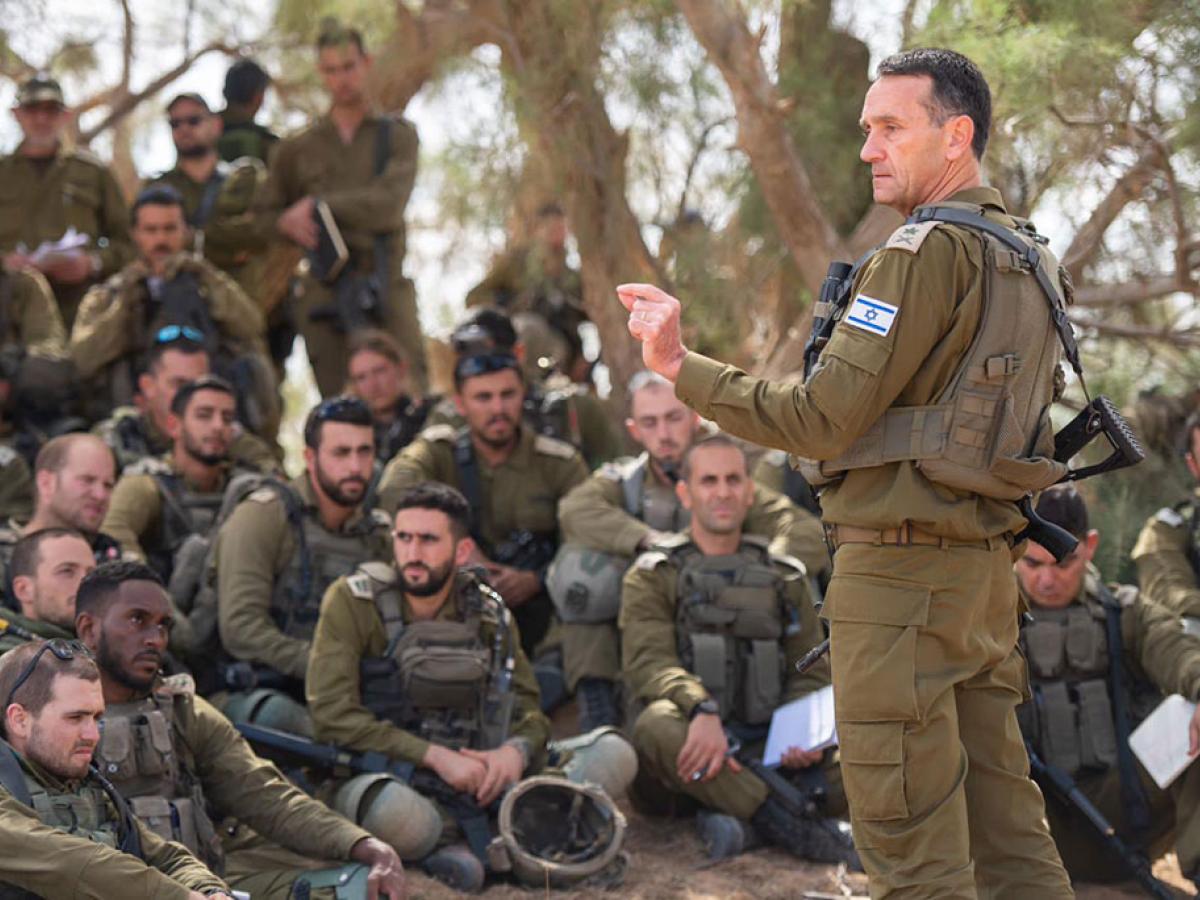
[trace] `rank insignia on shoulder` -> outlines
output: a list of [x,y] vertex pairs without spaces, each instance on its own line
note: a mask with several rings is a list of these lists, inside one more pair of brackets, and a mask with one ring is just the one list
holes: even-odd
[[846,322],[859,329],[875,335],[884,336],[889,334],[899,311],[898,307],[860,293],[855,297],[854,301],[846,315]]
[[927,236],[939,223],[935,220],[918,223],[912,222],[906,223],[892,233],[885,245],[885,249],[901,249],[915,254]]

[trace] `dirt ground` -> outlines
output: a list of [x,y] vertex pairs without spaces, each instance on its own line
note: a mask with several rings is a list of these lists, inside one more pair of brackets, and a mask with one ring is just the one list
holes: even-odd
[[[626,804],[622,804],[629,823],[625,846],[631,860],[623,886],[609,892],[597,889],[545,893],[559,900],[607,900],[617,897],[641,900],[833,900],[867,896],[865,876],[839,873],[834,867],[802,864],[782,852],[764,848],[715,864],[708,863],[690,820],[649,819],[631,812]],[[1135,885],[1123,886],[1076,885],[1078,900],[1130,900],[1146,896]],[[410,875],[410,899],[445,900],[462,896],[415,872]],[[1156,862],[1154,874],[1179,889],[1181,898],[1196,893],[1182,880],[1173,854]],[[525,900],[541,892],[508,884],[496,884],[480,895],[491,900]]]

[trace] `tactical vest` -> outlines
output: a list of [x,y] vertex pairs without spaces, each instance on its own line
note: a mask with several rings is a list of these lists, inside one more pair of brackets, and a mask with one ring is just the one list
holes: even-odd
[[657,490],[648,477],[649,455],[644,451],[633,463],[625,466],[620,479],[623,505],[627,513],[656,531],[674,533],[686,529],[690,523],[690,514],[670,489]]
[[181,843],[216,873],[223,872],[224,854],[216,829],[208,814],[201,785],[194,772],[195,766],[191,754],[176,733],[176,706],[190,701],[186,696],[162,689],[141,700],[122,704],[109,704],[105,712],[101,741],[94,756],[95,763],[128,801],[133,814],[151,830],[165,839]]
[[[471,575],[461,572],[452,599],[460,618],[405,623],[402,614],[402,595],[394,568],[378,563],[367,563],[349,581],[355,595],[373,599],[389,640],[383,656],[362,659],[360,671],[362,702],[373,714],[429,741],[457,749],[494,749],[507,740],[514,699],[511,682],[515,663],[510,631],[511,616],[498,594]],[[483,624],[490,623],[495,633],[491,642],[484,639]]]
[[803,577],[801,570],[792,575],[782,573],[767,549],[767,541],[753,536],[744,536],[738,554],[707,557],[684,535],[659,547],[667,550],[678,569],[676,607],[677,648],[684,667],[699,678],[720,707],[722,720],[753,726],[767,723],[781,701],[786,680],[784,640],[799,631],[799,615],[786,600],[786,586],[790,580]]
[[162,502],[159,518],[158,539],[153,548],[147,548],[148,563],[167,581],[171,578],[178,552],[188,538],[193,535],[207,535],[215,522],[224,497],[224,490],[206,494],[190,488],[182,476],[160,459],[143,459],[128,469],[127,473],[146,474],[152,477],[159,491]]
[[[1018,229],[1007,229],[1034,258],[1056,293],[1049,300],[1029,259],[981,229],[956,221],[983,244],[984,268],[980,322],[970,347],[941,393],[927,406],[890,408],[837,458],[825,461],[803,460],[802,474],[813,485],[826,485],[851,470],[904,461],[914,461],[928,479],[951,488],[997,499],[1014,500],[1056,482],[1066,471],[1066,465],[1053,460],[1054,437],[1048,411],[1056,396],[1060,341],[1050,306],[1060,315],[1073,297],[1068,276],[1029,224],[1018,219]],[[979,205],[946,201],[935,207],[981,214]],[[923,221],[920,206],[909,221]],[[937,222],[931,211],[925,218]],[[844,314],[846,306],[833,313]]]

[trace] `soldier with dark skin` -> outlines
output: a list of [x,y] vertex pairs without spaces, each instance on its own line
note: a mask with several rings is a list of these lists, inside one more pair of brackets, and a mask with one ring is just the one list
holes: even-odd
[[[336,397],[322,402],[310,413],[305,425],[305,472],[286,485],[287,493],[269,486],[258,489],[239,504],[218,532],[213,570],[208,573],[216,592],[219,631],[223,650],[233,658],[281,679],[300,698],[321,597],[334,580],[353,571],[362,561],[388,559],[388,516],[362,506],[374,464],[374,437],[371,413],[358,398]],[[307,720],[303,708],[290,710]],[[227,714],[236,715],[226,703]]]
[[[9,271],[31,266],[42,273],[53,288],[66,329],[71,329],[79,303],[90,285],[116,272],[132,258],[126,203],[111,170],[86,150],[67,151],[61,140],[71,117],[58,82],[41,73],[21,85],[13,113],[24,134],[22,141],[13,154],[0,159],[0,183],[7,185],[0,208],[0,250]],[[87,238],[83,246],[35,256],[42,244],[59,242],[70,228]]]
[[[68,640],[74,637],[75,601],[79,583],[96,565],[90,546],[80,533],[71,529],[59,528],[45,528],[22,538],[15,546],[10,567],[12,603],[20,612],[4,611],[5,626],[0,629],[0,655],[28,642],[30,634],[44,639],[59,638]],[[17,634],[19,629],[29,634]]]
[[[306,689],[317,738],[361,752],[371,751],[433,771],[451,788],[471,796],[485,809],[523,776],[537,774],[546,765],[549,723],[540,711],[536,676],[522,650],[517,625],[499,597],[464,568],[476,553],[468,531],[468,505],[462,495],[446,485],[425,482],[399,494],[393,534],[394,565],[367,562],[353,575],[334,582],[325,595],[313,644]],[[393,692],[363,679],[361,665],[383,660],[391,639],[399,638],[395,654],[414,659],[418,648],[438,644],[438,629],[466,629],[445,641],[445,652],[468,638],[489,655],[486,691],[499,690],[494,679],[511,676],[512,710],[509,721],[476,721],[473,713],[465,713],[460,729],[438,730],[451,716],[464,716],[460,709],[420,696],[420,677],[414,675]],[[349,804],[406,858],[422,859],[426,868],[467,890],[482,886],[484,869],[462,845],[434,849],[453,840],[457,829],[445,827],[437,801],[408,786],[391,782],[366,803],[353,802],[361,784],[379,781],[379,776],[361,775],[339,785],[331,802],[337,809]],[[573,779],[599,783],[615,796],[623,792],[632,776],[632,750],[617,735],[604,735],[577,751],[564,770]],[[392,708],[402,698],[411,697],[411,714],[397,714]],[[390,698],[389,713],[377,705],[381,690]],[[450,672],[450,656],[442,656],[442,673]],[[443,673],[446,689],[454,679]]]
[[[630,439],[646,451],[640,456],[608,464],[563,498],[558,509],[566,545],[611,555],[627,565],[636,554],[651,547],[666,534],[684,530],[691,517],[675,491],[681,459],[691,445],[704,435],[699,417],[675,397],[671,383],[648,371],[632,378],[628,393],[629,414],[624,423]],[[614,606],[612,621],[571,621],[562,609],[564,664],[569,688],[580,695],[582,726],[616,723],[616,704],[603,698],[614,693],[621,662]],[[769,538],[773,551],[798,558],[814,578],[827,570],[829,562],[820,523],[784,498],[763,488],[755,488],[744,531]]]
[[167,117],[177,154],[176,167],[146,180],[142,187],[170,186],[183,198],[185,218],[191,232],[194,247],[216,266],[232,276],[248,294],[254,290],[247,264],[264,249],[265,243],[251,210],[254,195],[265,176],[265,168],[256,161],[247,159],[229,165],[218,157],[218,143],[222,130],[222,119],[211,111],[202,96],[192,93],[177,95],[166,107]]
[[231,65],[226,74],[223,90],[226,107],[220,114],[222,130],[216,146],[222,161],[231,162],[243,157],[253,157],[266,164],[279,138],[266,127],[254,121],[261,107],[271,80],[265,70],[253,59],[241,59]]
[[408,363],[401,346],[390,334],[376,329],[368,329],[354,334],[349,340],[347,380],[348,391],[362,399],[371,410],[374,421],[377,460],[384,465],[418,436],[435,404],[440,403],[440,396],[422,396],[413,388]]
[[[822,639],[823,632],[804,581],[802,567],[768,552],[762,539],[748,541],[742,530],[755,493],[743,452],[727,437],[718,434],[693,444],[684,455],[676,491],[691,515],[689,530],[678,536],[664,536],[659,545],[642,554],[624,577],[620,618],[625,683],[644,708],[633,726],[633,740],[650,786],[645,792],[688,797],[704,810],[697,823],[710,855],[718,857],[737,853],[752,841],[744,824],[753,822],[762,837],[810,860],[832,862],[853,859],[848,843],[832,824],[789,818],[763,782],[731,756],[727,727],[748,745],[765,741],[765,726],[774,707],[829,685],[828,665],[823,661],[806,674],[796,673],[795,662]],[[774,686],[754,708],[744,697],[754,693],[734,684],[716,684],[704,681],[700,639],[682,607],[679,582],[702,558],[719,558],[724,569],[731,571],[764,565],[777,581],[765,590],[775,606],[777,658],[762,670],[757,649],[740,678]],[[822,815],[845,814],[836,765],[821,771],[813,770],[813,787],[822,787],[827,796]],[[824,751],[787,748],[780,764],[790,770],[809,769],[824,762]],[[719,596],[702,602],[723,604]],[[724,608],[737,609],[731,598]]]
[[[1027,525],[1014,500],[1061,477],[1066,467],[1051,460],[1052,434],[1039,415],[1052,402],[1060,339],[1050,309],[1061,312],[1067,289],[1049,252],[1025,242],[1056,296],[1048,296],[1026,270],[1002,270],[978,229],[932,221],[905,225],[859,269],[849,289],[855,312],[838,321],[806,383],[770,383],[687,351],[680,339],[680,302],[652,285],[622,285],[618,290],[647,366],[675,383],[678,397],[732,434],[809,459],[828,477],[820,498],[825,523],[835,548],[834,567],[822,614],[831,623],[831,659],[842,773],[856,840],[874,897],[904,898],[1000,896],[1071,897],[1070,884],[1044,820],[1042,796],[1032,782],[1014,710],[1025,692],[1025,666],[1017,644],[1018,596],[1011,566],[1013,537]],[[862,106],[863,158],[871,167],[875,200],[908,215],[923,204],[957,202],[1021,240],[997,190],[982,186],[980,162],[990,124],[990,91],[975,65],[952,50],[914,50],[884,60]],[[1029,328],[1035,364],[1013,365],[999,352],[996,365],[977,364],[983,376],[1011,377],[1023,395],[1021,424],[993,422],[1004,404],[987,405],[989,434],[1023,444],[993,460],[971,458],[966,407],[958,407],[962,431],[926,461],[911,444],[887,460],[881,442],[869,447],[871,427],[966,391],[949,380],[972,355],[980,331],[1010,342],[1017,327]],[[1001,336],[982,314],[987,297],[1007,315],[1029,310]],[[1014,361],[1031,352],[1024,344],[1007,350]],[[901,434],[912,436],[917,423],[895,423]],[[982,397],[996,392],[985,378]]]
[[[394,335],[403,346],[417,384],[425,383],[426,360],[413,283],[402,274],[407,243],[403,215],[415,180],[418,139],[414,127],[404,119],[383,117],[373,111],[366,87],[372,60],[358,31],[333,25],[322,30],[317,42],[317,68],[331,102],[329,113],[304,132],[280,142],[273,153],[267,182],[256,203],[260,226],[280,235],[307,252],[317,250],[319,233],[314,213],[317,199],[328,205],[350,253],[349,271],[365,277],[387,271],[375,325]],[[306,275],[300,278],[294,295],[295,328],[305,339],[317,384],[324,397],[341,391],[347,362],[347,334],[334,316],[332,287]],[[381,174],[375,174],[380,128],[388,128],[388,153]],[[375,259],[381,248],[385,258]]]
[[[106,710],[98,670],[84,647],[75,642],[37,640],[0,657],[0,694],[4,699],[4,741],[0,746],[6,762],[0,799],[0,875],[7,890],[22,889],[41,897],[87,896],[155,898],[159,900],[231,900],[228,885],[179,845],[164,840],[128,813],[128,807],[91,767],[93,753],[100,741],[100,720]],[[130,832],[135,832],[141,856],[123,850]],[[22,792],[32,800],[25,802],[14,792]]]
[[[350,861],[370,867],[365,898],[405,896],[403,869],[394,850],[290,784],[273,764],[258,757],[222,714],[195,693],[188,676],[164,678],[160,672],[172,623],[170,600],[154,573],[141,564],[124,561],[99,567],[80,587],[75,627],[83,644],[93,653],[99,666],[105,707],[105,727],[95,757],[133,807],[134,814],[172,840],[192,840],[186,827],[176,833],[171,819],[198,816],[197,832],[210,836],[188,848],[224,873],[231,885],[256,897],[287,899],[305,876]],[[164,770],[147,760],[164,749],[152,741],[146,723],[161,715],[169,724],[174,762]],[[163,822],[153,800],[167,801],[175,813]],[[313,890],[312,897],[332,897],[334,891]],[[215,828],[215,824],[233,819],[233,824]]]
[[[1104,585],[1092,561],[1102,536],[1089,526],[1087,505],[1073,486],[1052,487],[1040,496],[1036,510],[1046,520],[1067,530],[1080,541],[1074,552],[1059,562],[1040,544],[1030,540],[1016,566],[1017,578],[1033,619],[1022,628],[1021,646],[1029,662],[1033,699],[1017,712],[1024,736],[1044,762],[1064,770],[1130,846],[1154,860],[1173,843],[1182,873],[1194,881],[1200,870],[1200,768],[1191,765],[1166,791],[1159,789],[1131,750],[1116,713],[1119,690],[1132,731],[1166,694],[1177,693],[1192,701],[1200,698],[1200,638],[1187,633],[1176,616],[1160,606],[1146,602],[1133,586]],[[1071,878],[1092,883],[1127,880],[1131,876],[1121,860],[1105,849],[1083,814],[1051,792],[1046,792],[1046,808],[1051,831]],[[1200,707],[1189,724],[1190,753],[1200,752]],[[1115,653],[1119,658],[1120,685],[1114,684],[1110,662]],[[1114,646],[1107,619],[1116,616],[1119,646]]]

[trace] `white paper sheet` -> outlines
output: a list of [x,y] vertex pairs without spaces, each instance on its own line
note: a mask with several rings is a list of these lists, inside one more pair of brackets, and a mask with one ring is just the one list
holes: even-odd
[[799,747],[805,750],[823,749],[838,744],[834,715],[833,687],[828,686],[777,708],[772,717],[765,748],[763,761],[766,766],[778,765],[783,754],[791,747]]
[[1165,699],[1130,735],[1129,742],[1131,748],[1160,789],[1165,789],[1197,758],[1188,755],[1188,728],[1197,705],[1174,693]]

